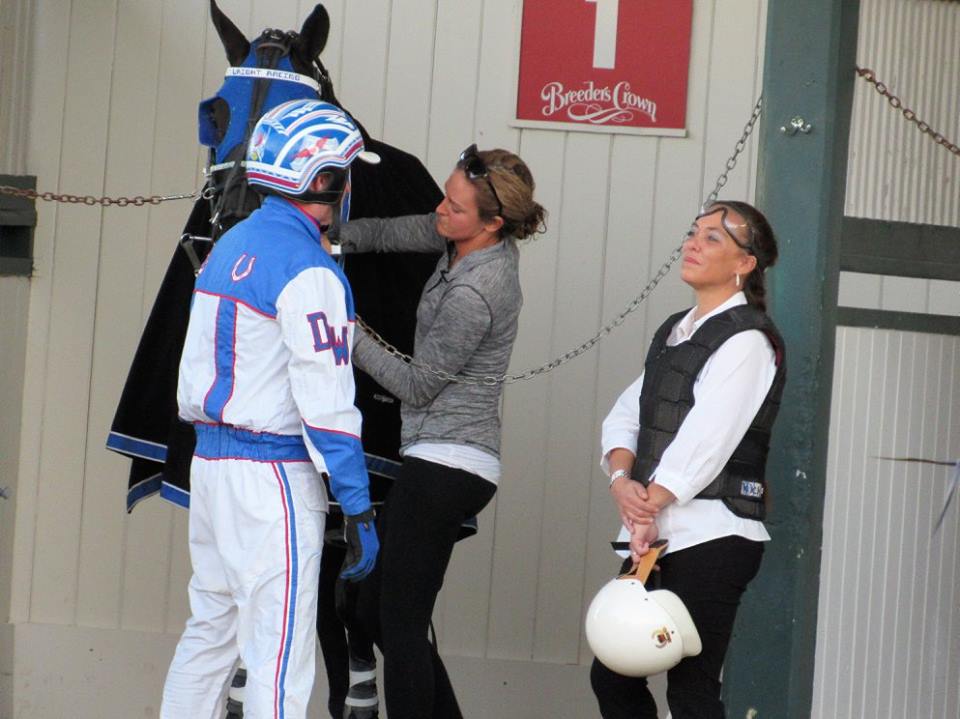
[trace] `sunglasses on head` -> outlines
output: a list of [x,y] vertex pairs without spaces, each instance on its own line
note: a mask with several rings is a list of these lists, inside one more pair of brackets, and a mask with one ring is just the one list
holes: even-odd
[[489,176],[489,170],[486,164],[479,155],[476,144],[472,144],[461,152],[457,165],[458,168],[462,169],[468,178],[472,180],[483,178],[485,180],[493,195],[498,205],[498,216],[503,217],[503,206],[492,182]]

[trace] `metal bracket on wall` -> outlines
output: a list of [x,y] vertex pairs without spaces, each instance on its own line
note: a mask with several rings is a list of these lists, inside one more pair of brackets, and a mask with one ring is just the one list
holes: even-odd
[[800,116],[794,116],[789,122],[789,126],[781,126],[780,129],[781,133],[792,136],[799,132],[803,134],[809,134],[812,129],[812,125],[808,123]]

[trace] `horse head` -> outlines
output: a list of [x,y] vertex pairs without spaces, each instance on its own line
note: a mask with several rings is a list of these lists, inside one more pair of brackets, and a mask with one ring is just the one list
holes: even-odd
[[267,28],[252,43],[219,8],[215,0],[210,1],[211,17],[225,51],[229,63],[222,86],[214,96],[199,104],[199,141],[210,149],[207,173],[210,184],[212,235],[214,241],[227,229],[259,206],[260,196],[248,189],[241,163],[254,126],[265,112],[286,101],[304,98],[319,98],[338,105],[329,75],[319,57],[326,45],[330,27],[329,15],[322,4],[317,4],[304,22],[299,32]]

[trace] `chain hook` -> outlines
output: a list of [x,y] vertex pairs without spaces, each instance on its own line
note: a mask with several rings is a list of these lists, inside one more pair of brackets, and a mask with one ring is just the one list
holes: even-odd
[[789,122],[789,126],[780,126],[780,132],[787,135],[792,136],[799,132],[803,134],[809,134],[812,129],[812,125],[804,120],[805,119],[799,115],[792,117]]

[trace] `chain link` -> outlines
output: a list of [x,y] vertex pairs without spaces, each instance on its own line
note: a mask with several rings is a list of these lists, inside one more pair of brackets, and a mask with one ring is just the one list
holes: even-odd
[[[409,364],[432,374],[445,381],[462,384],[494,386],[528,380],[551,371],[587,352],[623,323],[630,314],[637,310],[679,259],[682,253],[682,242],[660,267],[655,275],[634,299],[611,321],[585,342],[545,364],[516,373],[501,376],[487,375],[456,375],[433,367],[404,353],[388,342],[358,316],[357,322],[367,334],[389,354]],[[746,124],[730,158],[726,161],[724,170],[718,178],[714,187],[701,206],[705,208],[717,200],[719,193],[728,180],[728,173],[736,167],[738,157],[743,151],[762,110],[762,96],[757,101],[750,118]]]
[[858,75],[874,86],[875,90],[882,96],[886,98],[891,107],[900,111],[907,120],[915,124],[921,132],[931,137],[935,143],[942,146],[955,155],[960,156],[960,148],[954,143],[946,139],[944,135],[932,129],[928,123],[918,118],[915,111],[905,106],[900,98],[890,92],[886,84],[876,79],[875,73],[870,69],[857,67],[856,71]]
[[114,205],[119,207],[153,205],[158,205],[165,201],[188,199],[195,199],[201,196],[207,197],[206,190],[187,194],[142,196],[113,198],[107,196],[75,195],[63,193],[41,192],[31,189],[0,185],[0,194],[31,200],[43,200],[43,201],[106,207]]

